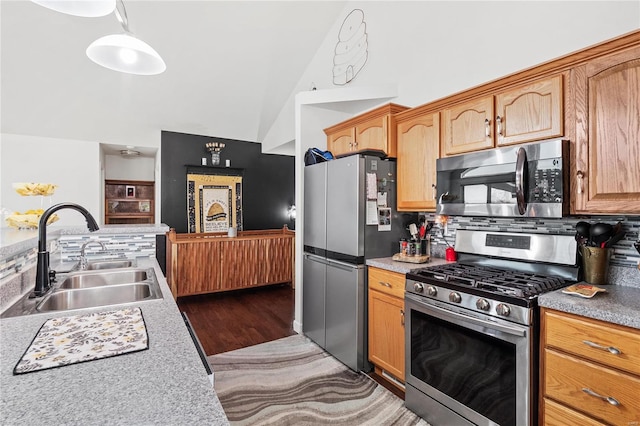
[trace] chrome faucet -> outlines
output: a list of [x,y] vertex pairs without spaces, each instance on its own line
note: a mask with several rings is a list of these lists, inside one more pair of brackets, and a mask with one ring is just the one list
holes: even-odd
[[30,297],[39,297],[45,294],[49,289],[52,278],[55,278],[55,271],[50,271],[50,263],[49,252],[47,251],[46,234],[46,230],[47,222],[50,216],[57,211],[63,209],[72,209],[78,211],[85,217],[89,231],[93,232],[99,229],[98,225],[92,215],[82,206],[72,203],[60,203],[48,208],[42,215],[39,222],[38,230],[39,234],[36,279],[35,288]]
[[88,263],[86,257],[85,250],[88,245],[93,244],[98,244],[101,246],[102,250],[107,250],[106,246],[102,243],[103,242],[92,240],[90,240],[86,242],[81,246],[80,254],[79,267],[80,270],[85,270],[87,267]]

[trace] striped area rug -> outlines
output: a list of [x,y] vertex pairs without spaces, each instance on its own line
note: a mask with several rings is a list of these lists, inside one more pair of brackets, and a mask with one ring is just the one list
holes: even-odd
[[427,425],[426,422],[404,407],[404,401],[362,373],[355,373],[324,351],[309,339],[301,335],[294,335],[282,339],[207,357],[215,374],[214,387],[231,425],[317,425],[326,424],[383,426],[388,425]]

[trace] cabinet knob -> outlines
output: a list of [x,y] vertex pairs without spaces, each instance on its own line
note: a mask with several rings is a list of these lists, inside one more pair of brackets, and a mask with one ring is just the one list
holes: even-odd
[[403,309],[400,310],[401,318],[401,323],[404,327],[405,321],[405,313]]
[[434,184],[430,185],[432,186],[432,199],[434,199],[435,200],[437,196],[437,186]]
[[485,119],[485,135],[486,137],[490,137],[491,136],[490,125],[490,121],[489,119]]
[[499,136],[503,136],[502,129],[502,119],[499,115],[498,117],[497,115],[496,120],[497,133]]

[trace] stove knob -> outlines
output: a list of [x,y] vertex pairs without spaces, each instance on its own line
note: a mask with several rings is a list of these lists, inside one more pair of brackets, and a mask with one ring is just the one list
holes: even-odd
[[490,306],[489,302],[485,299],[481,298],[477,300],[476,305],[478,309],[485,311],[489,310]]
[[415,292],[420,293],[422,293],[424,291],[424,287],[422,283],[414,283],[414,285],[413,287]]
[[433,286],[428,286],[427,290],[427,294],[430,296],[435,297],[437,294],[437,288]]
[[505,316],[509,316],[510,314],[510,310],[509,306],[501,303],[502,304],[498,304],[496,308],[496,312],[500,315]]
[[451,292],[449,295],[449,300],[454,303],[460,303],[461,301],[461,296],[459,293],[455,292]]

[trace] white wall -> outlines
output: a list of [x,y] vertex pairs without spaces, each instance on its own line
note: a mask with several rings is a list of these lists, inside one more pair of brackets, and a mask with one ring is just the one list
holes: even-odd
[[414,107],[452,94],[640,28],[640,1],[352,1],[347,4],[294,90],[263,142],[263,151],[267,152],[294,139],[294,116],[292,109],[296,93],[309,90],[312,81],[319,91],[338,88],[332,81],[333,56],[338,32],[345,17],[355,8],[363,9],[368,37],[368,59],[360,73],[344,87],[369,86],[388,84],[398,86],[398,95],[392,102]]
[[105,157],[105,179],[112,180],[130,180],[151,181],[155,181],[155,158],[143,157],[124,158],[119,155],[107,155]]
[[[73,202],[85,207],[100,223],[102,191],[100,150],[98,142],[69,140],[20,135],[2,134],[0,138],[0,183],[1,191],[0,206],[13,211],[22,211],[41,208],[46,209],[51,205],[63,202]],[[30,196],[24,197],[16,193],[12,186],[13,182],[36,182],[53,183],[59,186],[52,197]],[[76,211],[65,209],[56,213],[61,219],[50,226],[66,226],[85,225],[84,217]],[[0,227],[7,227],[6,223],[1,223]]]

